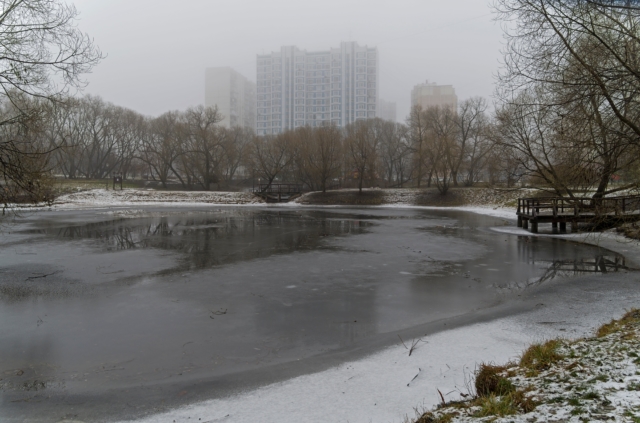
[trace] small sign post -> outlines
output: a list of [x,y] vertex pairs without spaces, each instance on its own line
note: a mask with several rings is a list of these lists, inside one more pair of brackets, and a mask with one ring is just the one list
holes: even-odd
[[120,186],[120,190],[124,189],[123,188],[123,178],[122,174],[114,174],[113,179],[113,187],[114,191],[116,188],[116,184],[119,184]]

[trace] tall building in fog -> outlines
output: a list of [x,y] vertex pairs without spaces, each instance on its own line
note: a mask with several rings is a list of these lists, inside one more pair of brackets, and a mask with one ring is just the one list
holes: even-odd
[[332,123],[342,126],[361,119],[377,117],[379,69],[378,71],[378,49],[359,45],[354,42],[342,42],[340,47],[322,51],[308,52],[293,46],[284,46],[277,52],[257,56],[257,125],[256,130],[258,135],[276,134],[285,130],[306,125],[317,126]]
[[426,81],[426,83],[416,85],[411,92],[411,106],[420,105],[425,109],[432,106],[450,107],[455,111],[457,108],[457,97],[455,93],[455,90],[452,85],[439,85]]
[[242,75],[230,67],[215,67],[205,69],[205,106],[210,107],[217,106],[224,118],[220,124],[227,128],[236,126],[249,127],[255,130],[255,92],[256,88],[254,82],[250,81]]
[[396,103],[387,101],[383,99],[379,99],[378,108],[378,116],[382,119],[391,121],[396,122],[397,117],[396,116]]

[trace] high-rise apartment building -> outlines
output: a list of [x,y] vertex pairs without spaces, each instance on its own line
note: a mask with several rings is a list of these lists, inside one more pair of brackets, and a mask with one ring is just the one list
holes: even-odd
[[377,117],[379,71],[378,70],[378,49],[359,45],[354,42],[342,42],[339,48],[333,48],[324,51],[308,52],[293,46],[281,47],[280,51],[257,56],[257,123],[256,130],[258,135],[276,134],[286,130],[306,125],[317,126],[332,123],[342,127],[359,119]]
[[455,93],[455,90],[452,85],[439,85],[426,81],[426,83],[416,85],[411,92],[411,103],[412,107],[416,105],[421,105],[423,109],[434,106],[451,107],[453,110],[457,110],[457,97]]
[[225,119],[219,124],[227,128],[238,126],[255,129],[255,109],[256,99],[255,95],[256,87],[254,82],[250,81],[245,77],[230,67],[215,67],[205,69],[205,107],[211,107],[216,106]]
[[378,115],[381,119],[396,122],[397,117],[396,114],[396,103],[387,101],[383,99],[379,99],[378,108]]

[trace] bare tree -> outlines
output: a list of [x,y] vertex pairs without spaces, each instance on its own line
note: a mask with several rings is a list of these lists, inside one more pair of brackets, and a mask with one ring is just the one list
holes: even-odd
[[442,195],[445,195],[448,191],[453,175],[451,164],[452,158],[457,156],[459,147],[456,143],[457,132],[456,113],[449,107],[434,106],[424,110],[427,133],[427,151],[430,165],[433,170],[436,186]]
[[466,186],[471,186],[476,182],[480,174],[493,145],[486,137],[487,118],[485,114],[487,107],[486,101],[480,97],[475,97],[462,102],[459,106],[456,121],[458,127],[457,131],[458,137],[458,154],[452,158],[452,177],[455,185],[457,185],[459,173],[462,169],[465,173],[463,181]]
[[313,189],[318,189],[325,193],[330,181],[340,175],[342,165],[343,139],[342,131],[336,125],[328,125],[315,128],[305,127],[295,131],[297,135],[296,140],[298,147],[298,161],[300,169],[307,184]]
[[[538,157],[529,157],[529,168],[539,168],[534,172],[557,192],[569,194],[578,185],[596,188],[593,196],[598,197],[614,192],[607,187],[613,172],[623,170],[634,162],[627,160],[634,147],[640,145],[640,33],[640,8],[630,2],[579,0],[561,0],[552,2],[536,0],[497,0],[494,4],[499,19],[509,21],[506,32],[505,64],[499,76],[500,87],[499,94],[511,118],[544,130],[536,139]],[[540,143],[543,137],[545,149],[541,150]]]
[[178,112],[168,112],[146,123],[146,130],[142,137],[142,144],[138,156],[148,167],[150,171],[149,173],[152,178],[158,178],[164,188],[167,188],[167,183],[171,173],[181,179],[180,173],[176,170],[176,161],[183,153],[180,134],[182,122]]
[[380,120],[379,124],[380,128],[380,154],[381,166],[388,186],[397,186],[401,187],[411,179],[410,164],[410,158],[412,151],[408,137],[408,128],[404,125],[389,121]]
[[[58,0],[5,0],[1,2],[0,15],[0,86],[2,91],[0,100],[13,106],[5,107],[0,122],[0,126],[18,125],[14,129],[4,128],[0,145],[0,171],[5,192],[20,192],[25,201],[37,201],[43,197],[38,188],[42,185],[38,179],[47,174],[46,169],[38,166],[48,164],[47,158],[36,159],[36,155],[49,153],[40,146],[30,146],[24,134],[31,132],[24,127],[38,122],[43,103],[24,101],[24,98],[57,99],[71,88],[82,87],[81,75],[89,71],[102,57],[100,52],[93,44],[90,38],[75,27],[77,12],[74,7]],[[0,197],[5,206],[12,197],[4,194]]]
[[185,129],[188,139],[186,148],[189,159],[189,165],[188,170],[198,182],[204,190],[210,190],[213,183],[218,183],[220,179],[221,164],[224,154],[222,143],[221,130],[217,125],[223,118],[216,107],[212,108],[206,108],[203,106],[187,109],[184,116],[185,122]]
[[251,167],[257,173],[258,177],[265,180],[264,190],[268,189],[277,177],[285,173],[290,167],[293,162],[294,157],[291,153],[292,134],[290,130],[281,134],[263,137],[255,137],[251,145],[250,158]]
[[252,129],[240,127],[235,127],[228,129],[221,130],[222,144],[224,155],[224,159],[221,164],[222,168],[220,172],[223,179],[228,183],[232,181],[236,175],[242,164],[246,162],[250,151],[251,143],[255,135]]
[[345,140],[346,148],[350,159],[349,163],[352,168],[357,174],[359,192],[362,192],[364,179],[374,180],[376,176],[376,167],[378,156],[379,139],[374,127],[374,120],[359,120],[346,127],[346,136]]
[[[407,125],[409,129],[409,137],[411,142],[411,146],[413,150],[413,165],[417,187],[420,187],[425,173],[425,168],[428,161],[427,142],[427,130],[426,115],[421,105],[414,105],[407,120]],[[430,187],[433,169],[429,169],[427,184]]]

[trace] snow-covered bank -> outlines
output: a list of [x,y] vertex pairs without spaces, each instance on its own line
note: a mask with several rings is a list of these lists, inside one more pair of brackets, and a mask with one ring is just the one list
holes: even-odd
[[491,369],[494,374],[492,381],[501,381],[478,397],[466,402],[445,406],[421,416],[419,422],[447,422],[456,423],[482,421],[503,422],[563,422],[578,421],[603,422],[608,421],[623,422],[640,420],[640,360],[638,353],[640,349],[640,310],[629,311],[622,319],[606,325],[598,331],[598,336],[575,341],[559,340],[532,347],[531,352],[538,357],[538,361],[524,359],[519,363]]
[[[413,408],[427,409],[440,402],[438,388],[448,400],[461,399],[460,393],[466,393],[468,380],[479,363],[486,362],[504,363],[514,358],[531,343],[563,335],[577,337],[591,335],[594,327],[621,315],[624,308],[630,308],[640,302],[640,292],[631,297],[603,288],[596,299],[590,297],[594,292],[578,295],[574,291],[575,301],[570,308],[560,304],[548,306],[545,298],[528,313],[442,332],[421,338],[411,355],[398,339],[398,345],[357,361],[344,363],[340,366],[315,374],[306,375],[227,398],[212,400],[144,418],[142,422],[176,423],[197,421],[208,422],[327,422],[402,422],[406,415],[413,415]],[[409,348],[412,340],[403,340]]]
[[[132,189],[116,190],[95,189],[66,195],[60,197],[50,206],[24,207],[33,210],[50,208],[57,209],[120,207],[149,205],[160,206],[190,206],[213,205],[261,205],[266,204],[262,199],[246,192],[172,191],[161,191]],[[416,205],[416,199],[420,191],[412,190],[388,189],[384,190],[385,198],[383,204],[372,207],[447,210],[460,210],[507,219],[515,219],[515,209],[504,205],[504,201],[511,201],[520,191],[508,191],[497,196],[480,195],[494,190],[483,189],[473,190],[473,194],[466,194],[470,205],[451,207],[446,207],[423,205]],[[320,207],[328,205],[308,204],[303,198],[299,201],[277,204],[282,207]],[[338,206],[349,207],[349,205],[342,204]]]
[[184,191],[162,191],[133,189],[115,190],[96,189],[64,195],[56,199],[52,206],[58,209],[140,205],[157,205],[161,204],[172,205],[198,205],[209,204],[230,205],[261,204],[265,202],[251,193],[240,192]]

